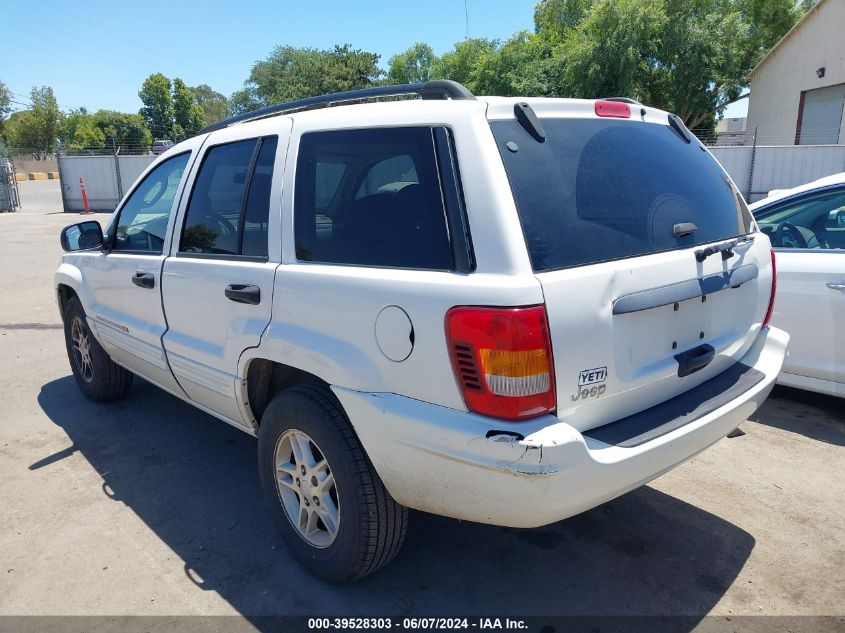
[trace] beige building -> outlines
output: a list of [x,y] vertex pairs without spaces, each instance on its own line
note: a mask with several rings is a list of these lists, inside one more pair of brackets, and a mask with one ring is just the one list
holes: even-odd
[[845,144],[845,23],[845,0],[821,0],[772,48],[751,73],[751,91],[747,123],[748,143],[756,129],[758,145],[812,145]]

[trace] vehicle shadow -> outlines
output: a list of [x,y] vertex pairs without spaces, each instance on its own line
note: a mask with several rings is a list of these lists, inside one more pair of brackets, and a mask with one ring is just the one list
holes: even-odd
[[31,465],[31,469],[44,468],[78,450],[103,477],[103,494],[130,507],[184,562],[185,574],[202,589],[215,591],[243,615],[487,615],[688,615],[694,623],[714,606],[738,575],[755,545],[754,537],[733,524],[647,486],[576,517],[536,530],[516,530],[456,521],[422,513],[413,513],[406,545],[393,564],[373,576],[348,586],[332,586],[310,577],[293,562],[275,530],[260,493],[255,460],[255,440],[140,380],[127,398],[119,404],[99,405],[83,399],[70,376],[43,385],[38,400],[45,413],[70,436],[72,446]]
[[767,400],[754,414],[750,416],[749,420],[794,433],[803,435],[811,439],[838,446],[845,446],[845,407],[843,407],[843,399],[788,387],[776,386]]

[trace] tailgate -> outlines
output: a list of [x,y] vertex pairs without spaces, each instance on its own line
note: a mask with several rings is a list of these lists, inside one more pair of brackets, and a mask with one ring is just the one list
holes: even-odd
[[[760,237],[735,247],[735,256],[726,262],[718,254],[699,264],[692,249],[666,252],[619,262],[611,262],[537,274],[544,292],[552,340],[559,417],[581,431],[591,429],[661,403],[718,375],[743,356],[756,338],[767,308],[771,289],[771,259],[767,239]],[[685,360],[691,373],[680,377]],[[696,360],[707,364],[696,370]],[[681,299],[695,292],[697,296]]]
[[529,126],[499,110],[490,124],[508,174],[533,270],[542,287],[550,324],[559,416],[579,430],[591,429],[654,406],[704,382],[730,367],[752,345],[766,314],[771,293],[772,265],[769,239],[758,231],[743,199],[725,172],[694,136],[676,118],[653,109],[610,102],[568,102],[560,107],[546,101],[537,103],[544,137],[529,135]]

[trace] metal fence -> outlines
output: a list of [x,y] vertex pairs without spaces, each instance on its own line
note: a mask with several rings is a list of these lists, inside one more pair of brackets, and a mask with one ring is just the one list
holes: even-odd
[[753,146],[711,146],[709,149],[733,179],[748,201],[752,202],[764,197],[772,190],[792,188],[835,173],[845,172],[845,145],[805,145]]
[[15,211],[19,208],[20,204],[15,173],[15,167],[11,160],[11,154],[9,150],[0,138],[0,212],[11,212]]
[[88,201],[92,210],[113,211],[126,192],[145,169],[157,157],[151,154],[127,155],[66,155],[59,153],[57,158],[63,204],[65,212],[75,212],[84,210],[81,192],[80,178],[84,179]]

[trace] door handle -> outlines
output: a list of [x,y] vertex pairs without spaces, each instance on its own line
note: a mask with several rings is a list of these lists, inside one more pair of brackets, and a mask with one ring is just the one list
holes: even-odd
[[138,271],[132,276],[132,283],[140,287],[150,289],[154,288],[155,284],[155,279],[154,274]]
[[842,282],[830,282],[826,284],[827,287],[831,289],[838,290],[845,290],[845,281],[840,281]]
[[257,285],[239,284],[232,284],[227,286],[224,293],[227,298],[235,302],[245,304],[256,305],[260,303],[261,297],[260,289]]

